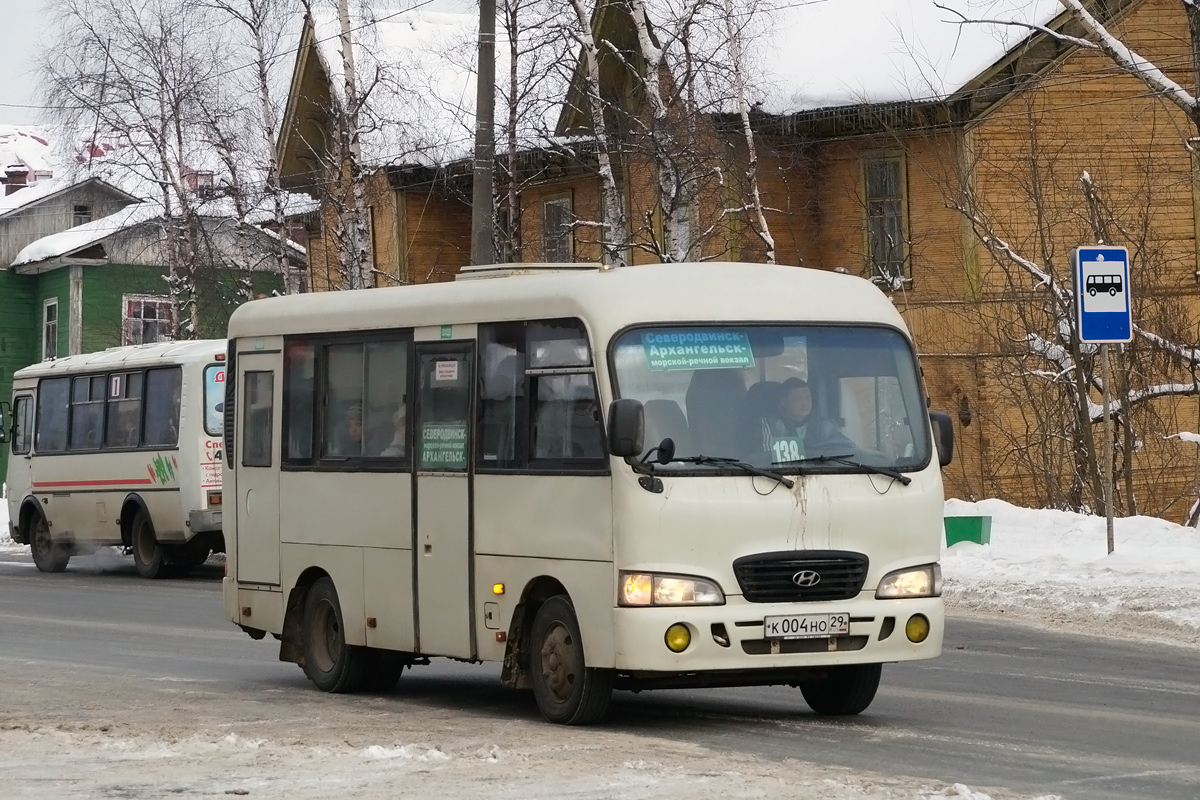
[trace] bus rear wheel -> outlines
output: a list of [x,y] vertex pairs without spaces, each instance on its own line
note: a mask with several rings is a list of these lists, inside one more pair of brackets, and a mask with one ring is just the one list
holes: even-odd
[[366,648],[358,648],[345,644],[345,627],[339,600],[332,580],[326,577],[316,581],[308,591],[304,611],[303,626],[304,672],[319,690],[334,693],[350,693],[362,690],[367,682],[370,659]]
[[170,570],[166,562],[165,547],[158,542],[150,516],[144,509],[139,509],[135,514],[131,527],[131,547],[137,572],[144,578],[153,579],[168,577]]
[[831,667],[823,678],[801,682],[799,686],[806,702],[814,712],[824,715],[842,716],[859,714],[871,704],[879,686],[882,668],[882,664],[860,664]]
[[71,555],[69,547],[63,543],[54,541],[48,524],[44,517],[36,513],[31,523],[31,532],[29,536],[32,556],[35,564],[40,571],[50,573],[58,573],[65,570],[69,562]]
[[610,704],[615,675],[613,671],[586,667],[582,639],[577,619],[571,604],[565,596],[559,595],[548,600],[537,610],[531,632],[530,669],[535,699],[542,714],[551,722],[574,725],[590,724],[602,721]]

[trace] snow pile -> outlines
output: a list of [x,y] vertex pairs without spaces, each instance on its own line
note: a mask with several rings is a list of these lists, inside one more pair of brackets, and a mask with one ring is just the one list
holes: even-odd
[[446,761],[450,759],[449,755],[437,747],[426,747],[418,745],[408,745],[392,748],[376,745],[368,746],[362,754],[369,759],[380,760],[399,759],[423,762],[431,762]]
[[991,498],[974,504],[953,499],[946,502],[945,516],[991,516],[991,544],[958,543],[944,551],[943,563],[948,608],[1010,614],[1045,623],[1066,621],[1085,632],[1112,633],[1135,632],[1143,636],[1200,642],[1200,532],[1156,518],[1139,516],[1115,519],[1115,552],[1107,554],[1105,518],[1062,511],[1025,509]]
[[14,542],[9,535],[9,513],[8,509],[6,487],[3,487],[5,491],[0,491],[0,553],[13,552],[27,552],[27,547]]
[[[955,783],[951,788],[934,794],[928,794],[922,793],[920,796],[921,800],[993,800],[990,796],[982,792],[976,791],[961,783]],[[1062,800],[1060,795],[1042,795],[1033,800]]]

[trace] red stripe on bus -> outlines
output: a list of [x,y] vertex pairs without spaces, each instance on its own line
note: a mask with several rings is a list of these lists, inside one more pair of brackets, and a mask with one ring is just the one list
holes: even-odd
[[47,482],[33,482],[34,488],[43,487],[67,487],[100,486],[143,485],[148,485],[153,483],[152,479],[145,479],[110,480],[106,481],[69,481]]

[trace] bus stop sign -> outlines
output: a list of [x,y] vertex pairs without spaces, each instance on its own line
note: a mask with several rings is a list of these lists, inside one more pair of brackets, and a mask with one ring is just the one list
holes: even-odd
[[1077,248],[1074,252],[1074,274],[1078,329],[1080,341],[1084,343],[1126,343],[1132,340],[1132,326],[1128,250],[1123,247],[1094,246]]

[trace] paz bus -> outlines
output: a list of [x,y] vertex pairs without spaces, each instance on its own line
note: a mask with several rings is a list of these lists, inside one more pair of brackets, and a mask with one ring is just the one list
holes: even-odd
[[819,714],[861,713],[874,698],[884,663],[934,658],[943,646],[940,551],[943,493],[939,467],[949,461],[953,435],[947,415],[929,413],[911,338],[891,301],[868,281],[846,275],[783,266],[705,263],[610,268],[585,264],[468,267],[451,283],[262,299],[243,305],[230,317],[225,412],[227,574],[223,590],[226,615],[252,637],[277,636],[282,660],[296,662],[319,689],[331,692],[390,689],[405,669],[437,657],[503,664],[502,684],[532,690],[538,708],[552,722],[581,725],[603,718],[613,690],[791,684]]
[[185,574],[214,552],[223,552],[221,455],[226,346],[225,340],[202,340],[121,347],[43,362],[15,372],[12,401],[0,410],[0,441],[9,440],[10,454],[7,476],[10,535],[16,542],[30,545],[35,565],[43,572],[63,572],[73,555],[87,553],[108,545],[131,551],[137,571],[145,578],[158,578]]

